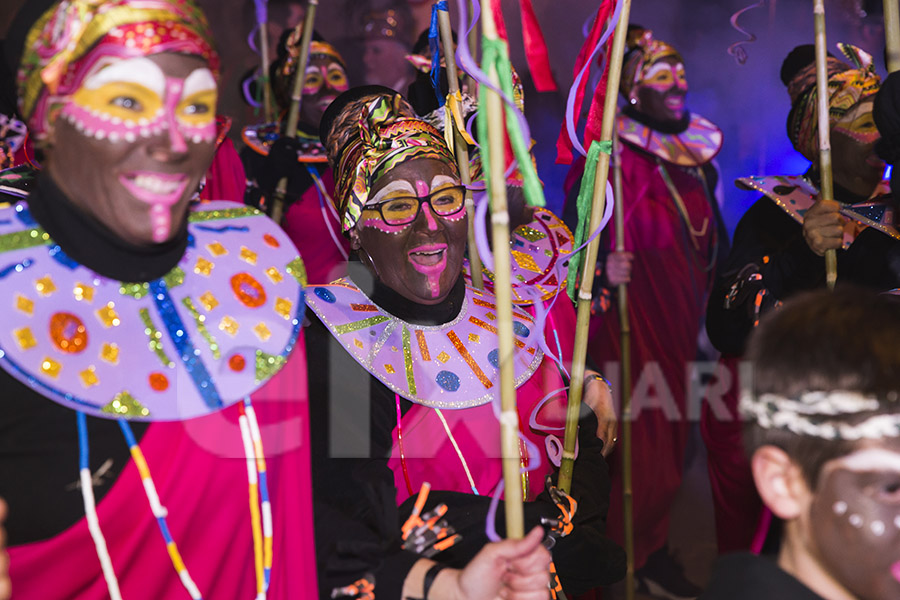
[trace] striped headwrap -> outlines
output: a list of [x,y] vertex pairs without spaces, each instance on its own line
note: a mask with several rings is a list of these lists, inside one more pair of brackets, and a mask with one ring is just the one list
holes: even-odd
[[[831,56],[827,57],[829,125],[832,129],[843,120],[856,118],[856,114],[852,109],[862,101],[875,95],[880,88],[880,77],[875,73],[872,58],[869,54],[852,45],[840,43],[837,45],[844,55],[851,60],[853,66]],[[816,161],[818,156],[818,123],[817,112],[818,92],[816,82],[816,64],[812,63],[797,72],[787,85],[792,104],[787,126],[789,139],[797,151],[810,161]]]
[[368,199],[371,188],[380,177],[393,168],[408,161],[423,158],[436,159],[446,163],[457,173],[456,162],[441,133],[431,125],[417,118],[411,106],[398,94],[389,95],[365,96],[347,104],[329,128],[326,146],[330,161],[335,170],[336,190],[333,200],[342,219],[343,230],[347,231],[355,226]]
[[108,64],[110,58],[126,59],[167,52],[198,55],[207,61],[212,71],[217,75],[219,62],[207,21],[193,0],[64,0],[55,4],[41,16],[28,32],[17,75],[20,111],[28,122],[30,131],[38,139],[45,137],[48,126],[69,96],[77,91],[85,79]]
[[635,27],[629,31],[626,43],[627,47],[620,83],[620,91],[623,96],[630,99],[641,81],[645,78],[648,71],[654,63],[664,58],[673,57],[683,62],[681,55],[674,47],[663,41],[654,39],[651,30]]

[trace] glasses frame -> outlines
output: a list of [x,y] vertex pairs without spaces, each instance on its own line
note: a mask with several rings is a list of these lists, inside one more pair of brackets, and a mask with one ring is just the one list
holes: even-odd
[[[464,185],[460,184],[458,185],[441,188],[424,197],[415,196],[411,195],[407,196],[397,196],[378,203],[364,206],[364,210],[373,210],[377,209],[382,220],[385,224],[393,226],[401,226],[408,225],[414,222],[421,213],[423,204],[427,203],[434,215],[441,217],[448,217],[453,216],[465,209],[465,203],[466,193],[469,189]],[[417,200],[418,204],[415,214],[407,221],[399,223],[392,223],[388,221],[384,214],[383,209],[384,205],[400,199],[409,200]],[[432,203],[432,197],[453,189],[461,190],[463,200],[459,208],[451,213],[441,214],[436,211]]]

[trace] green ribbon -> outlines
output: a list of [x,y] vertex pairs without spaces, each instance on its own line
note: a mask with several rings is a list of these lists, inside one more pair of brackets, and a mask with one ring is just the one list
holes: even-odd
[[[590,146],[586,159],[584,172],[576,203],[578,218],[575,236],[574,247],[577,248],[584,244],[588,237],[596,172],[600,153],[611,154],[612,142],[594,140]],[[577,302],[576,291],[584,263],[585,247],[578,252],[572,255],[569,261],[568,271],[567,292],[573,302]]]

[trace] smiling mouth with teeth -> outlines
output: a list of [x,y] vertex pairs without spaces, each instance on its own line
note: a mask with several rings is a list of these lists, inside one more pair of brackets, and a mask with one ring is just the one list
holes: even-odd
[[414,267],[418,270],[431,270],[435,268],[442,269],[446,262],[446,252],[447,246],[444,244],[433,244],[435,245],[420,246],[409,251],[408,255]]
[[159,204],[170,205],[175,203],[181,198],[188,183],[188,176],[181,174],[177,175],[145,172],[125,174],[119,177],[120,182],[128,189],[130,193],[140,200],[152,204]]

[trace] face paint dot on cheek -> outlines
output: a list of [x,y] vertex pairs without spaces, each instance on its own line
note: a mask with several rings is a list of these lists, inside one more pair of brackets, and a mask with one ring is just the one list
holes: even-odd
[[860,515],[856,514],[852,514],[849,518],[850,524],[857,528],[861,528],[863,524],[863,519]]
[[833,508],[835,515],[842,515],[846,513],[848,507],[846,503],[847,502],[839,501],[834,504]]
[[894,524],[897,529],[900,529],[900,515],[898,515],[894,520]]
[[885,530],[885,524],[881,521],[873,521],[870,526],[872,533],[876,536],[880,536],[884,534]]

